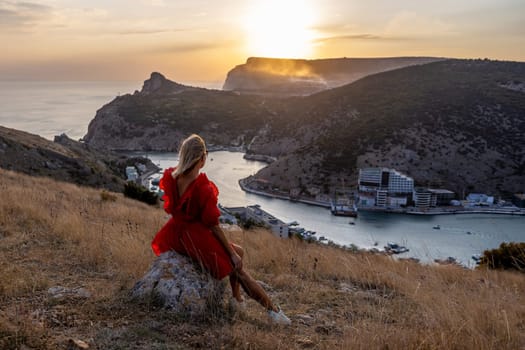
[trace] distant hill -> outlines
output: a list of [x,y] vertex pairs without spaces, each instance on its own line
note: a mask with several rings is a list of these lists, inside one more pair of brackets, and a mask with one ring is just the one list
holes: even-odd
[[[125,166],[134,164],[134,159],[106,152],[102,152],[89,145],[72,140],[65,135],[57,136],[53,142],[36,135],[0,126],[0,168],[11,170],[35,176],[41,176],[50,177],[54,179],[92,187],[104,188],[119,192],[123,191],[125,180]],[[149,164],[150,168],[155,166],[151,163],[141,158],[141,162]]]
[[377,166],[393,167],[414,178],[417,185],[448,188],[458,193],[478,191],[499,194],[522,192],[525,186],[525,63],[482,60],[447,60],[421,65],[416,65],[371,75],[347,85],[308,96],[282,98],[194,88],[168,93],[139,93],[119,97],[101,109],[90,125],[85,141],[89,144],[117,149],[175,150],[182,138],[193,132],[201,133],[211,144],[223,146],[242,146],[248,153],[275,156],[278,160],[259,172],[256,177],[283,191],[330,191],[344,183],[355,184],[358,167]]
[[83,139],[91,145],[123,150],[176,150],[181,140],[189,134],[197,131],[204,135],[209,143],[218,145],[237,146],[248,144],[265,126],[272,117],[271,107],[266,104],[266,98],[258,96],[241,96],[237,93],[186,86],[169,81],[159,73],[152,73],[150,78],[145,81],[142,91],[118,97],[98,111],[94,119],[90,122],[87,133]]
[[348,84],[366,76],[372,74],[413,65],[424,64],[441,60],[443,58],[425,57],[364,58],[338,58],[309,60],[301,59],[287,59],[252,57],[247,59],[246,63],[237,66],[228,72],[223,89],[244,93],[280,96],[307,95],[328,89]]

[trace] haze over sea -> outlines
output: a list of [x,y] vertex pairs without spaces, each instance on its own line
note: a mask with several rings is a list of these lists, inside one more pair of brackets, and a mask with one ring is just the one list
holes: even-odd
[[[363,248],[373,248],[375,241],[380,249],[390,240],[405,245],[411,250],[402,257],[416,257],[424,261],[454,257],[467,266],[473,266],[472,255],[498,246],[502,241],[525,241],[525,217],[501,215],[475,214],[418,217],[398,214],[360,213],[355,225],[348,225],[352,219],[332,216],[327,209],[288,201],[263,197],[243,192],[238,185],[237,180],[252,174],[266,164],[244,160],[241,153],[223,152],[213,152],[205,169],[210,178],[216,182],[220,190],[219,202],[225,206],[242,206],[259,204],[267,211],[286,222],[297,221],[306,229],[316,231],[316,236],[323,236],[339,244],[353,244]],[[141,88],[142,82],[56,82],[0,81],[0,125],[36,134],[51,140],[56,135],[64,133],[76,141],[86,134],[89,122],[93,119],[98,109],[120,94],[131,93]],[[155,162],[164,167],[175,165],[176,154],[147,154]],[[194,84],[209,87],[219,87],[217,83]],[[436,225],[440,225],[440,231],[432,228]]]

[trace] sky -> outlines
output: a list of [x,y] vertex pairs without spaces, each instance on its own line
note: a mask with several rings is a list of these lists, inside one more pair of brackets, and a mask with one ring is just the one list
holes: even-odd
[[302,58],[429,56],[464,58],[486,58],[504,60],[525,61],[525,0],[271,0],[75,0],[53,0],[31,1],[0,0],[0,80],[145,80],[153,70],[160,72],[172,80],[184,83],[213,82],[224,81],[228,71],[252,56]]

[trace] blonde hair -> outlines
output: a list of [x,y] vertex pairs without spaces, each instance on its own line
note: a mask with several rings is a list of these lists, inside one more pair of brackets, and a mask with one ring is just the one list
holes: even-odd
[[198,134],[193,134],[185,139],[182,144],[179,150],[179,160],[178,165],[176,169],[173,173],[173,177],[182,174],[186,174],[190,172],[201,158],[206,154],[206,146],[204,141]]

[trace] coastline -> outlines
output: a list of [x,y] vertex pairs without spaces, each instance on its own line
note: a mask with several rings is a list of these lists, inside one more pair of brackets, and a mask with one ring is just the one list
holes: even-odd
[[239,185],[244,192],[250,193],[267,197],[274,198],[291,201],[292,202],[297,202],[326,208],[330,208],[330,203],[326,202],[317,201],[313,199],[295,198],[292,199],[291,197],[286,195],[267,192],[253,189],[248,186],[245,182],[246,179],[239,179]]
[[243,157],[243,158],[247,160],[251,160],[263,162],[269,164],[277,160],[277,158],[271,156],[256,154],[251,154],[245,153]]
[[[358,206],[358,211],[369,212],[391,213],[421,216],[446,215],[477,214],[492,214],[518,216],[525,216],[525,208],[511,208],[507,209],[501,208],[478,208],[454,207],[432,208],[423,211],[417,210],[413,207],[405,208],[388,208],[366,207]],[[316,201],[315,199],[293,198],[287,195],[268,192],[250,188],[246,183],[245,179],[240,179],[239,184],[240,188],[245,192],[272,198],[274,198],[296,202],[327,208],[331,207],[330,203],[326,202]]]

